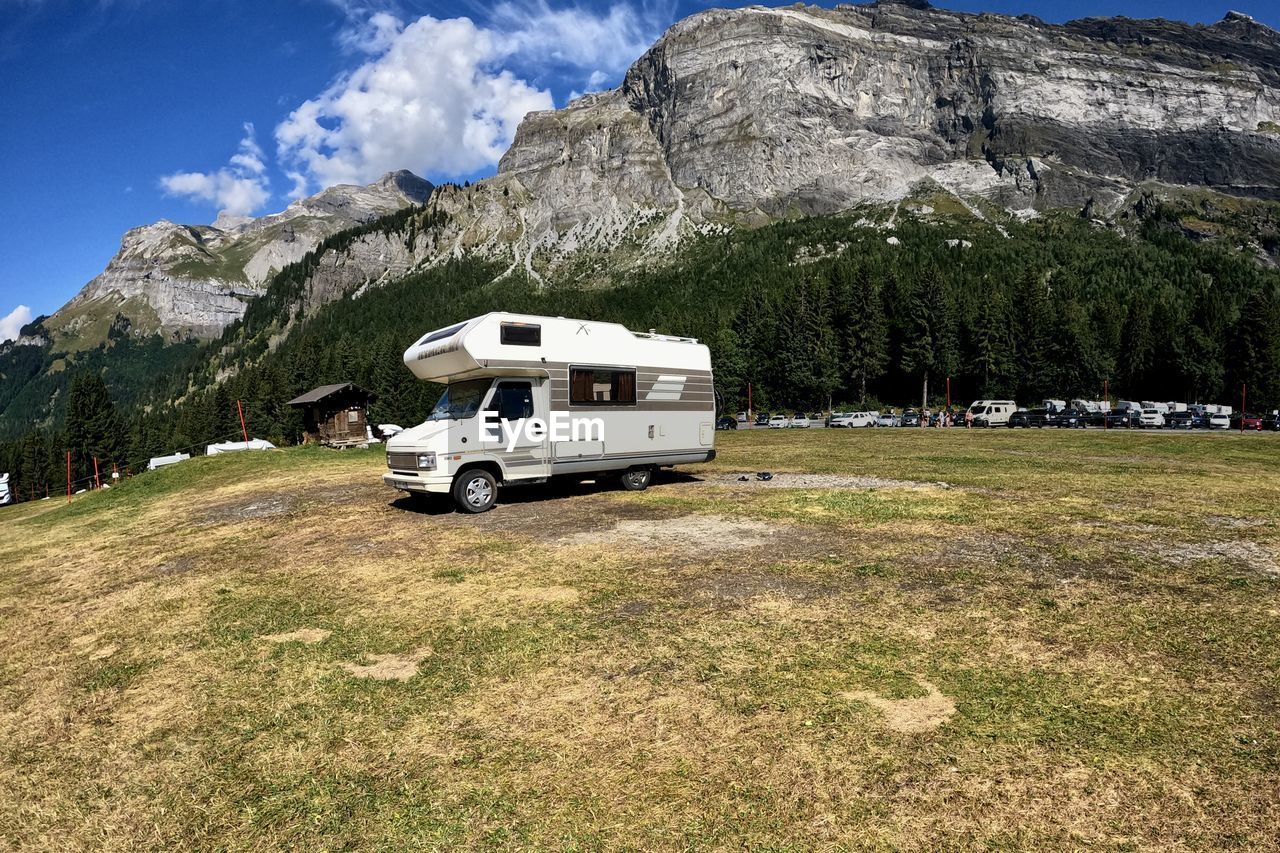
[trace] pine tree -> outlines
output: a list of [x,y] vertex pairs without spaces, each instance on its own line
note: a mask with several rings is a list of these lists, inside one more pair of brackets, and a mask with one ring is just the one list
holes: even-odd
[[72,380],[68,396],[66,430],[67,447],[72,453],[73,479],[83,479],[94,475],[94,458],[98,459],[100,467],[108,468],[112,462],[122,461],[125,437],[122,423],[101,377],[95,373],[81,373]]
[[852,274],[839,267],[839,283],[847,293],[845,304],[848,316],[845,339],[847,354],[845,365],[851,388],[857,390],[859,402],[866,402],[868,385],[877,381],[883,376],[888,362],[888,327],[877,283],[873,280],[867,267],[861,266]]
[[1244,305],[1231,337],[1229,357],[1232,365],[1232,387],[1227,390],[1230,399],[1239,393],[1239,385],[1247,385],[1248,406],[1252,410],[1268,410],[1280,407],[1280,298],[1273,292],[1259,290],[1252,293]]

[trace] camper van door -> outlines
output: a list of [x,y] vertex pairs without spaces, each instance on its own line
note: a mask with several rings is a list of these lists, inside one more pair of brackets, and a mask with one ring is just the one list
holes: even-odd
[[488,438],[481,427],[480,443],[483,448],[500,459],[510,478],[517,479],[547,477],[549,472],[547,448],[551,437],[545,431],[533,437],[527,428],[530,420],[536,418],[545,424],[549,423],[547,382],[544,378],[521,378],[499,379],[490,391],[481,413],[492,412],[501,421],[497,442]]

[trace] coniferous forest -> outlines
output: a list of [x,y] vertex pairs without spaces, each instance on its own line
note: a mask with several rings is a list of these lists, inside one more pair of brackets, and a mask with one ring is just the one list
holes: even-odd
[[[1011,398],[1028,405],[1047,397],[1097,399],[1107,381],[1113,398],[1238,403],[1241,383],[1247,383],[1251,411],[1280,408],[1280,273],[1230,245],[1196,243],[1158,211],[1125,234],[1072,216],[1050,217],[1007,227],[1007,236],[985,222],[900,219],[891,233],[846,217],[801,220],[687,241],[674,256],[634,270],[609,287],[578,280],[536,282],[503,273],[507,264],[465,257],[300,315],[296,298],[313,256],[281,272],[244,318],[213,343],[161,346],[159,338],[121,337],[76,358],[32,347],[10,347],[0,358],[0,471],[11,471],[15,496],[24,499],[65,490],[67,451],[77,480],[93,476],[93,462],[137,473],[148,458],[240,435],[236,401],[242,401],[252,435],[287,445],[300,439],[301,419],[284,402],[319,384],[350,380],[379,394],[370,414],[372,423],[416,424],[441,390],[415,380],[401,362],[402,351],[425,331],[492,310],[584,317],[701,338],[712,348],[717,386],[728,412],[745,408],[749,382],[756,410],[898,405],[942,402],[947,377],[957,405],[981,397]],[[61,358],[66,368],[24,383]],[[33,411],[53,400],[53,413],[33,422]]]

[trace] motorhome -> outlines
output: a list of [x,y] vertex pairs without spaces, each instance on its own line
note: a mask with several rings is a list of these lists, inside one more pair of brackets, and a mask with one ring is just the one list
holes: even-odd
[[0,506],[8,504],[12,502],[12,496],[9,485],[9,473],[4,473],[0,475]]
[[386,484],[409,493],[449,494],[462,511],[478,513],[494,506],[500,486],[546,482],[552,476],[616,477],[623,488],[640,491],[649,485],[654,469],[713,460],[716,406],[709,349],[692,338],[635,332],[613,323],[502,313],[491,313],[427,333],[405,351],[404,362],[418,379],[448,386],[425,422],[388,439]]
[[1016,402],[1009,400],[977,400],[966,410],[973,413],[973,425],[979,427],[1006,426],[1009,418],[1017,409]]

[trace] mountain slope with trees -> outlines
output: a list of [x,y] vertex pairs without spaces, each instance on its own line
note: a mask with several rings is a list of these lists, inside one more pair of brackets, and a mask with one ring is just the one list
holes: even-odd
[[631,271],[617,287],[605,289],[574,280],[536,281],[485,258],[466,256],[306,312],[295,302],[304,261],[272,280],[260,309],[231,327],[219,341],[194,349],[158,382],[122,401],[115,438],[85,440],[84,429],[115,422],[97,382],[87,407],[76,402],[81,380],[73,381],[67,420],[0,445],[0,470],[14,471],[16,494],[57,492],[65,478],[65,449],[77,451],[77,476],[86,476],[87,448],[98,447],[123,469],[139,471],[148,457],[238,434],[235,400],[244,401],[252,434],[286,444],[299,440],[301,423],[284,401],[319,384],[351,380],[378,393],[373,422],[417,423],[440,390],[415,380],[401,361],[403,350],[425,331],[492,310],[587,317],[700,337],[712,350],[718,385],[729,411],[744,407],[749,382],[757,409],[919,402],[926,380],[932,402],[939,402],[947,376],[956,402],[981,397],[1098,397],[1106,380],[1115,397],[1232,401],[1247,381],[1252,408],[1280,407],[1280,273],[1222,244],[1199,244],[1187,237],[1174,214],[1153,215],[1127,236],[1073,216],[1048,217],[999,229],[971,218],[899,215],[891,231],[884,226],[885,212],[867,209],[848,216],[806,219],[688,241],[667,264]]

